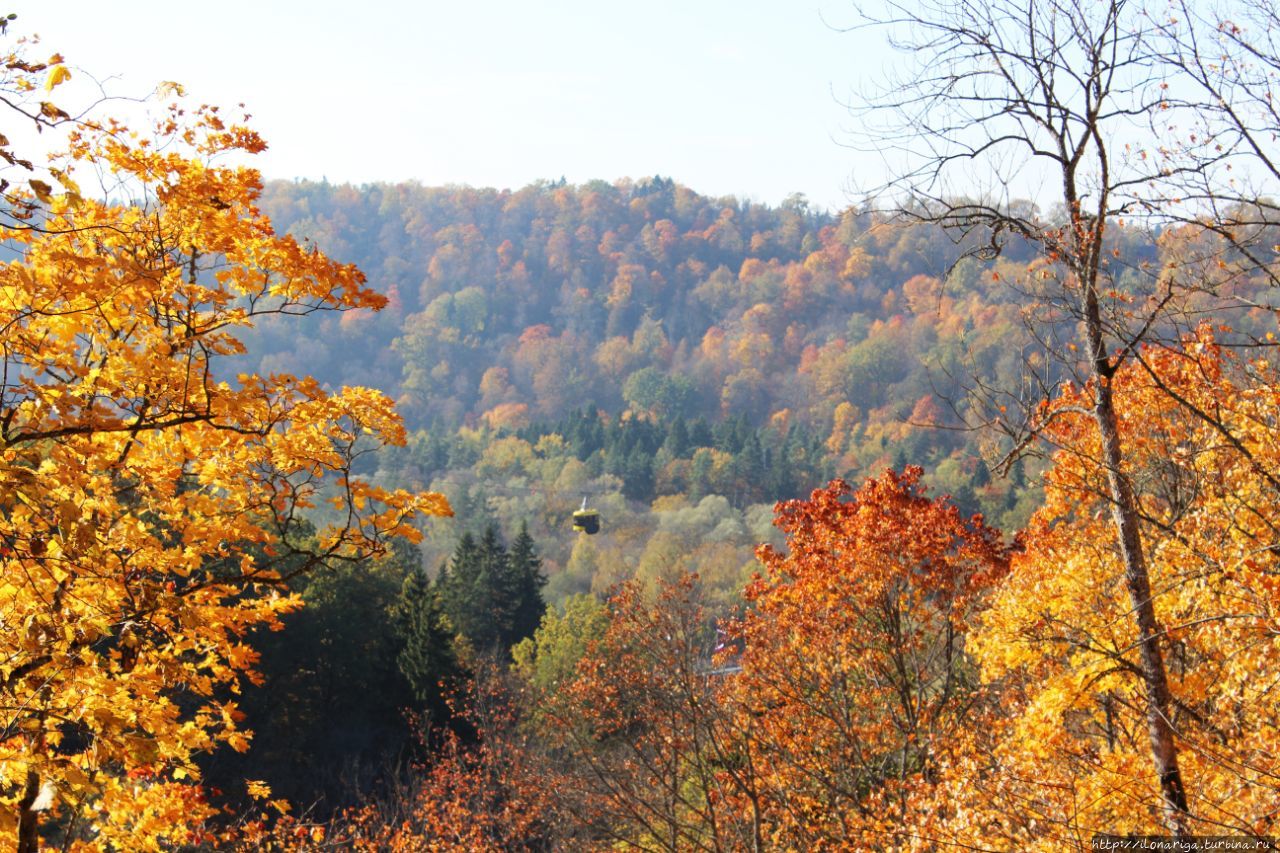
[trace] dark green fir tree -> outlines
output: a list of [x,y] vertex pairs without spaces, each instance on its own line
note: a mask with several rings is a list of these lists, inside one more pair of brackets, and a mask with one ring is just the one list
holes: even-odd
[[528,531],[527,521],[521,524],[520,531],[512,545],[509,554],[510,579],[515,595],[515,606],[512,616],[510,633],[506,643],[509,648],[524,639],[532,636],[539,626],[546,607],[541,591],[547,580],[542,570],[542,562],[537,552],[535,543]]
[[450,712],[447,697],[450,690],[464,675],[453,647],[453,632],[441,605],[439,592],[420,571],[412,571],[405,580],[396,611],[398,632],[403,646],[396,659],[398,667],[411,688],[414,698],[433,725],[443,725],[449,720]]

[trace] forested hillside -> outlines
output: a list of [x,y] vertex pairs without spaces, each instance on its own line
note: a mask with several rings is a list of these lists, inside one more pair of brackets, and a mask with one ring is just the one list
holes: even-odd
[[[1038,310],[1025,298],[1045,264],[1032,245],[1011,241],[995,264],[964,256],[978,238],[958,242],[940,226],[848,210],[837,215],[813,211],[797,196],[778,208],[704,196],[667,178],[574,185],[542,183],[514,191],[409,184],[354,187],[302,182],[268,184],[261,205],[275,225],[360,268],[388,299],[386,310],[310,318],[268,318],[249,334],[250,362],[257,371],[307,372],[332,385],[372,383],[395,396],[412,432],[407,449],[390,449],[377,460],[382,481],[447,493],[474,532],[493,522],[513,536],[523,521],[544,546],[552,602],[574,592],[603,592],[629,576],[658,577],[697,567],[729,602],[754,568],[753,547],[769,538],[773,502],[805,495],[836,475],[855,480],[909,463],[923,465],[932,487],[1011,530],[1022,526],[1037,501],[1022,460],[1002,477],[989,469],[1002,453],[991,430],[972,429],[993,415],[973,406],[975,385],[1015,390],[1068,377],[1072,363],[1052,364],[1035,347],[1031,332],[1051,342],[1073,337],[1071,319]],[[1107,254],[1118,292],[1135,292],[1180,249],[1179,235],[1118,226],[1108,231]],[[568,535],[569,516],[585,496],[606,514],[606,536],[584,541]],[[424,558],[434,568],[451,552],[459,534],[454,523],[430,523]],[[1232,316],[1241,329],[1260,327],[1268,315],[1261,309]]]
[[[746,415],[754,426],[779,417],[829,432],[839,403],[850,403],[875,426],[902,420],[930,389],[921,365],[954,366],[961,356],[976,351],[979,368],[1017,371],[1016,347],[1001,347],[1019,318],[1010,294],[993,288],[973,263],[951,270],[960,253],[940,229],[889,224],[852,211],[839,216],[811,211],[799,196],[776,209],[730,199],[711,199],[663,178],[572,186],[545,183],[513,191],[390,185],[355,187],[299,182],[269,184],[262,205],[276,226],[358,265],[390,300],[386,311],[326,318],[314,334],[284,323],[260,329],[252,349],[262,369],[307,369],[325,381],[374,384],[396,392],[411,424],[522,426],[532,420],[556,419],[589,400],[610,415],[629,409],[638,415],[719,418]],[[1156,249],[1136,234],[1124,249],[1129,263],[1153,260]],[[1011,252],[1010,264],[1027,263],[1031,254]]]
[[[696,567],[729,606],[755,567],[754,546],[769,539],[772,503],[806,494],[837,474],[855,477],[912,460],[926,465],[934,482],[968,509],[1017,520],[1029,513],[1021,467],[1010,481],[991,476],[971,433],[929,428],[961,425],[946,399],[963,406],[965,383],[978,371],[1015,384],[1024,368],[1020,305],[971,260],[949,269],[961,252],[939,228],[877,221],[872,215],[815,213],[797,196],[778,208],[705,197],[666,178],[581,185],[540,184],[513,191],[413,185],[335,186],[305,182],[268,184],[261,205],[275,224],[337,257],[357,263],[389,300],[386,310],[313,318],[310,327],[289,317],[259,323],[248,339],[253,369],[308,373],[333,386],[372,383],[393,393],[413,432],[407,448],[384,453],[377,462],[384,483],[442,490],[475,530],[490,522],[512,534],[524,522],[544,546],[553,603],[576,591],[602,593],[629,577],[669,577]],[[605,514],[606,534],[591,540],[569,536],[568,521],[584,496]],[[460,531],[448,524],[429,524],[423,559],[434,569],[452,551]],[[1155,247],[1135,234],[1125,251],[1136,263],[1155,256]],[[1011,252],[1005,274],[1016,276],[1032,254]]]
[[[1178,3],[1157,15],[1121,0],[890,4],[891,20],[868,20],[921,71],[864,104],[862,132],[912,161],[890,184],[896,194],[838,213],[708,198],[665,178],[507,189],[271,182],[245,164],[267,144],[241,117],[163,85],[132,125],[109,114],[98,82],[0,21],[0,113],[51,138],[51,155],[0,133],[0,540],[0,843],[20,853],[154,850],[599,851],[1250,849],[1274,849],[1280,798],[1280,209],[1280,16],[1262,0],[1233,0],[1208,13]],[[1044,208],[1010,195],[1030,168]],[[976,170],[994,195],[966,196]]]

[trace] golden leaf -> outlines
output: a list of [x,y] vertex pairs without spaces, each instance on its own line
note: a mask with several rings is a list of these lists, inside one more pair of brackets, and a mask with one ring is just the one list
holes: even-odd
[[45,90],[50,91],[62,83],[71,78],[71,72],[65,65],[59,64],[52,67],[48,74],[45,85]]

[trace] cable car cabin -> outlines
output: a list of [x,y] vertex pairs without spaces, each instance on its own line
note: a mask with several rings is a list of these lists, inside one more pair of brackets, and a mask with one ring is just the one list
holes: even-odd
[[573,513],[572,527],[576,531],[591,535],[598,533],[600,526],[600,516],[597,510],[584,508]]

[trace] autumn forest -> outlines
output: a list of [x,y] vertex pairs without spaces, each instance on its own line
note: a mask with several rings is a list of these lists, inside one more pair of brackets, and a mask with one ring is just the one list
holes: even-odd
[[1273,850],[1280,833],[1280,140],[1280,14],[1265,0],[1154,4],[1107,0],[942,1],[865,10],[866,24],[914,59],[916,70],[853,101],[854,149],[893,152],[896,172],[842,210],[705,195],[668,176],[540,181],[515,189],[264,179],[252,159],[267,146],[248,117],[166,82],[146,102],[80,96],[78,65],[23,31],[21,17],[0,18],[0,239],[0,848],[37,851],[1086,850],[1156,837],[1187,851],[1212,838]]

